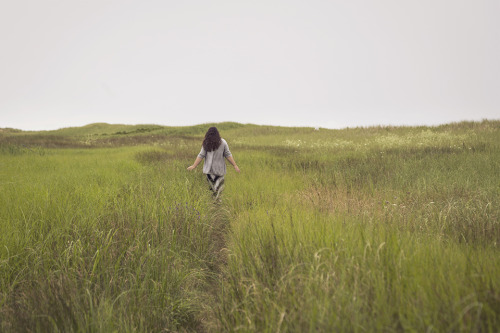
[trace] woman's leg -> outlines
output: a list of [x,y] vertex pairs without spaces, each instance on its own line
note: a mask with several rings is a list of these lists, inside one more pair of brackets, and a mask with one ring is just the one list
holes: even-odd
[[207,180],[209,184],[210,188],[210,189],[213,193],[214,197],[217,199],[221,193],[224,188],[224,176],[219,176],[215,175],[207,174]]

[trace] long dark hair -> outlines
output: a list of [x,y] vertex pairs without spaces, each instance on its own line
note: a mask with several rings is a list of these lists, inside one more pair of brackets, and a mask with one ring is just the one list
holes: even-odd
[[216,127],[210,127],[206,133],[203,143],[203,145],[204,149],[208,152],[218,149],[221,143],[221,138],[219,133]]

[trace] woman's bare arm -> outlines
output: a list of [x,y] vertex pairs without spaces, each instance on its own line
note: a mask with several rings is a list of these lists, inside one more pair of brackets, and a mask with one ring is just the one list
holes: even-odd
[[192,163],[194,164],[190,166],[186,169],[190,171],[196,168],[198,164],[202,161],[202,158],[198,157],[197,157],[194,163]]
[[234,167],[237,172],[240,172],[240,170],[232,156],[228,156],[227,158],[228,160]]

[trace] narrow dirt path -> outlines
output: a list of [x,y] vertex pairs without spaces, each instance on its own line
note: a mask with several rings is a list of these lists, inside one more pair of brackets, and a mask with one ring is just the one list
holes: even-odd
[[210,267],[210,273],[207,280],[207,287],[206,291],[209,296],[203,306],[204,310],[200,315],[201,324],[198,331],[201,332],[219,332],[220,328],[216,314],[217,301],[221,286],[220,284],[223,277],[223,269],[227,262],[227,251],[226,244],[229,227],[229,219],[230,213],[221,199],[213,202],[210,212],[210,222],[213,229],[211,236],[213,245],[212,250],[214,258]]

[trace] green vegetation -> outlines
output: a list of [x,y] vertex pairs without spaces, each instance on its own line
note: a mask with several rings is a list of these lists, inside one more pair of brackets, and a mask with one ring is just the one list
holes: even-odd
[[335,130],[262,126],[227,123],[215,124],[226,139],[242,172],[238,175],[229,167],[223,200],[214,203],[199,167],[192,173],[185,171],[200,150],[201,140],[209,124],[187,127],[138,126],[98,124],[45,132],[24,132],[11,129],[0,129],[0,332],[38,331],[83,332],[203,331],[286,332],[382,331],[497,332],[500,321],[500,121],[457,123],[434,127],[376,127]]

